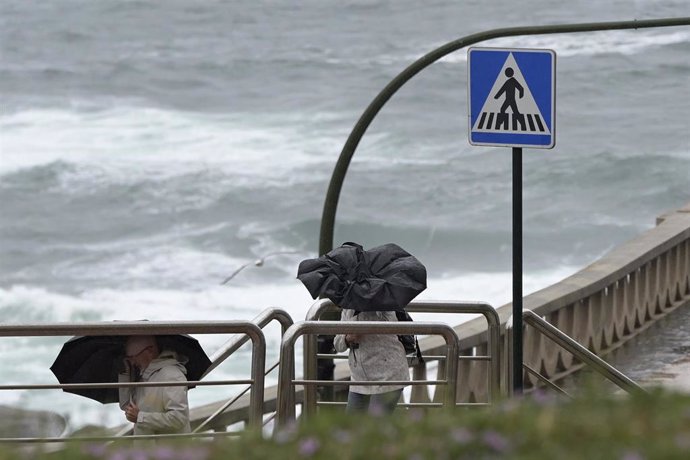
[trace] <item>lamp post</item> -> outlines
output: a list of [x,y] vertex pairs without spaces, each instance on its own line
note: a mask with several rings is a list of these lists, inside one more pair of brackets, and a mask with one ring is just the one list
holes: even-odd
[[240,266],[236,269],[227,277],[219,284],[225,285],[237,275],[244,269],[249,266],[252,265],[259,267],[263,266],[266,259],[273,256],[287,254],[296,254],[300,251],[278,251],[267,254],[260,258],[252,262],[246,263]]

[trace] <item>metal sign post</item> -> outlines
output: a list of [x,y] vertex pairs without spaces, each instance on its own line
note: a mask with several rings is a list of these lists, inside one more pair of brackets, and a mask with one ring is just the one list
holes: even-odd
[[555,51],[549,50],[482,48],[470,48],[468,52],[469,120],[469,141],[471,145],[512,147],[512,199],[513,203],[512,230],[513,261],[512,265],[513,371],[513,394],[521,394],[523,387],[523,349],[522,326],[523,297],[522,204],[522,147],[543,148],[549,149],[555,145]]
[[522,281],[523,275],[522,200],[522,147],[512,147],[512,172],[513,176],[512,183],[512,245],[513,249],[512,302],[513,334],[513,341],[512,345],[513,353],[513,394],[521,394],[523,387],[523,374],[522,370],[523,356],[522,321],[523,299],[523,288]]

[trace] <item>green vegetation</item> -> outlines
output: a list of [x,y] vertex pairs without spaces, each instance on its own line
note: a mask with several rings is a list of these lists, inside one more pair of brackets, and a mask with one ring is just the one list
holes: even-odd
[[[658,391],[652,394],[623,397],[588,396],[572,401],[556,400],[541,394],[502,402],[486,409],[460,409],[449,411],[412,409],[399,411],[393,418],[352,416],[334,412],[322,414],[307,423],[283,430],[270,439],[257,432],[247,432],[238,438],[209,441],[159,444],[148,450],[133,448],[129,442],[119,442],[106,448],[98,444],[72,445],[67,451],[37,456],[42,458],[75,459],[143,460],[148,459],[222,460],[233,459],[324,459],[329,460],[362,459],[444,460],[509,458],[514,459],[616,459],[627,460],[650,459],[690,459],[690,396]],[[26,451],[20,453],[4,445],[0,454],[0,459],[30,458]]]

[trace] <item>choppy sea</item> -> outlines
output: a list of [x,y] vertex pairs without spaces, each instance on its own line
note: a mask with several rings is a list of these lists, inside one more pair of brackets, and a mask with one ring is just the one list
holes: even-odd
[[[11,323],[64,321],[250,319],[269,306],[284,308],[299,321],[313,301],[295,276],[299,260],[317,256],[320,219],[328,181],[347,136],[366,106],[392,78],[426,52],[462,36],[499,27],[690,16],[687,0],[460,1],[358,0],[119,1],[61,0],[38,2],[0,0],[0,321]],[[667,28],[495,39],[481,46],[553,49],[557,55],[557,139],[553,150],[524,150],[524,293],[540,289],[586,266],[617,245],[653,227],[656,216],[690,201],[690,27]],[[467,53],[462,49],[435,63],[402,88],[382,110],[357,148],[340,197],[334,242],[355,241],[367,247],[394,241],[418,257],[428,268],[428,288],[418,299],[483,300],[499,307],[511,299],[511,154],[508,148],[470,146],[467,139]],[[65,338],[0,339],[0,380],[5,384],[56,382],[48,369]],[[89,423],[119,424],[125,421],[117,407],[54,391],[0,391],[0,404],[53,410],[69,416],[73,428]],[[190,394],[192,405],[226,397],[232,390],[195,388]],[[217,371],[220,378],[237,377],[246,369],[247,351]],[[269,361],[276,360],[279,330],[268,328]],[[197,336],[210,354],[228,337]],[[226,286],[219,282],[247,263]]]

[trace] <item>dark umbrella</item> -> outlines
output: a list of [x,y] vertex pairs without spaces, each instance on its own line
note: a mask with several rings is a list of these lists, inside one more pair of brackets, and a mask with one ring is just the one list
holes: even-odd
[[389,243],[365,251],[360,244],[348,242],[318,258],[305,260],[300,263],[297,277],[306,287],[314,299],[320,296],[326,297],[342,308],[354,309],[362,311],[376,311],[403,310],[409,302],[426,288],[426,268],[413,256],[395,244]]
[[[125,336],[76,336],[66,342],[50,368],[61,384],[81,383],[110,383],[118,381],[118,371],[123,367]],[[192,381],[199,380],[212,363],[197,340],[190,336],[182,334],[174,335],[156,336],[161,350],[173,350],[189,359],[185,365],[187,372],[187,379]],[[64,391],[84,396],[103,403],[119,402],[119,395],[118,388],[98,388],[96,389],[64,389]]]

